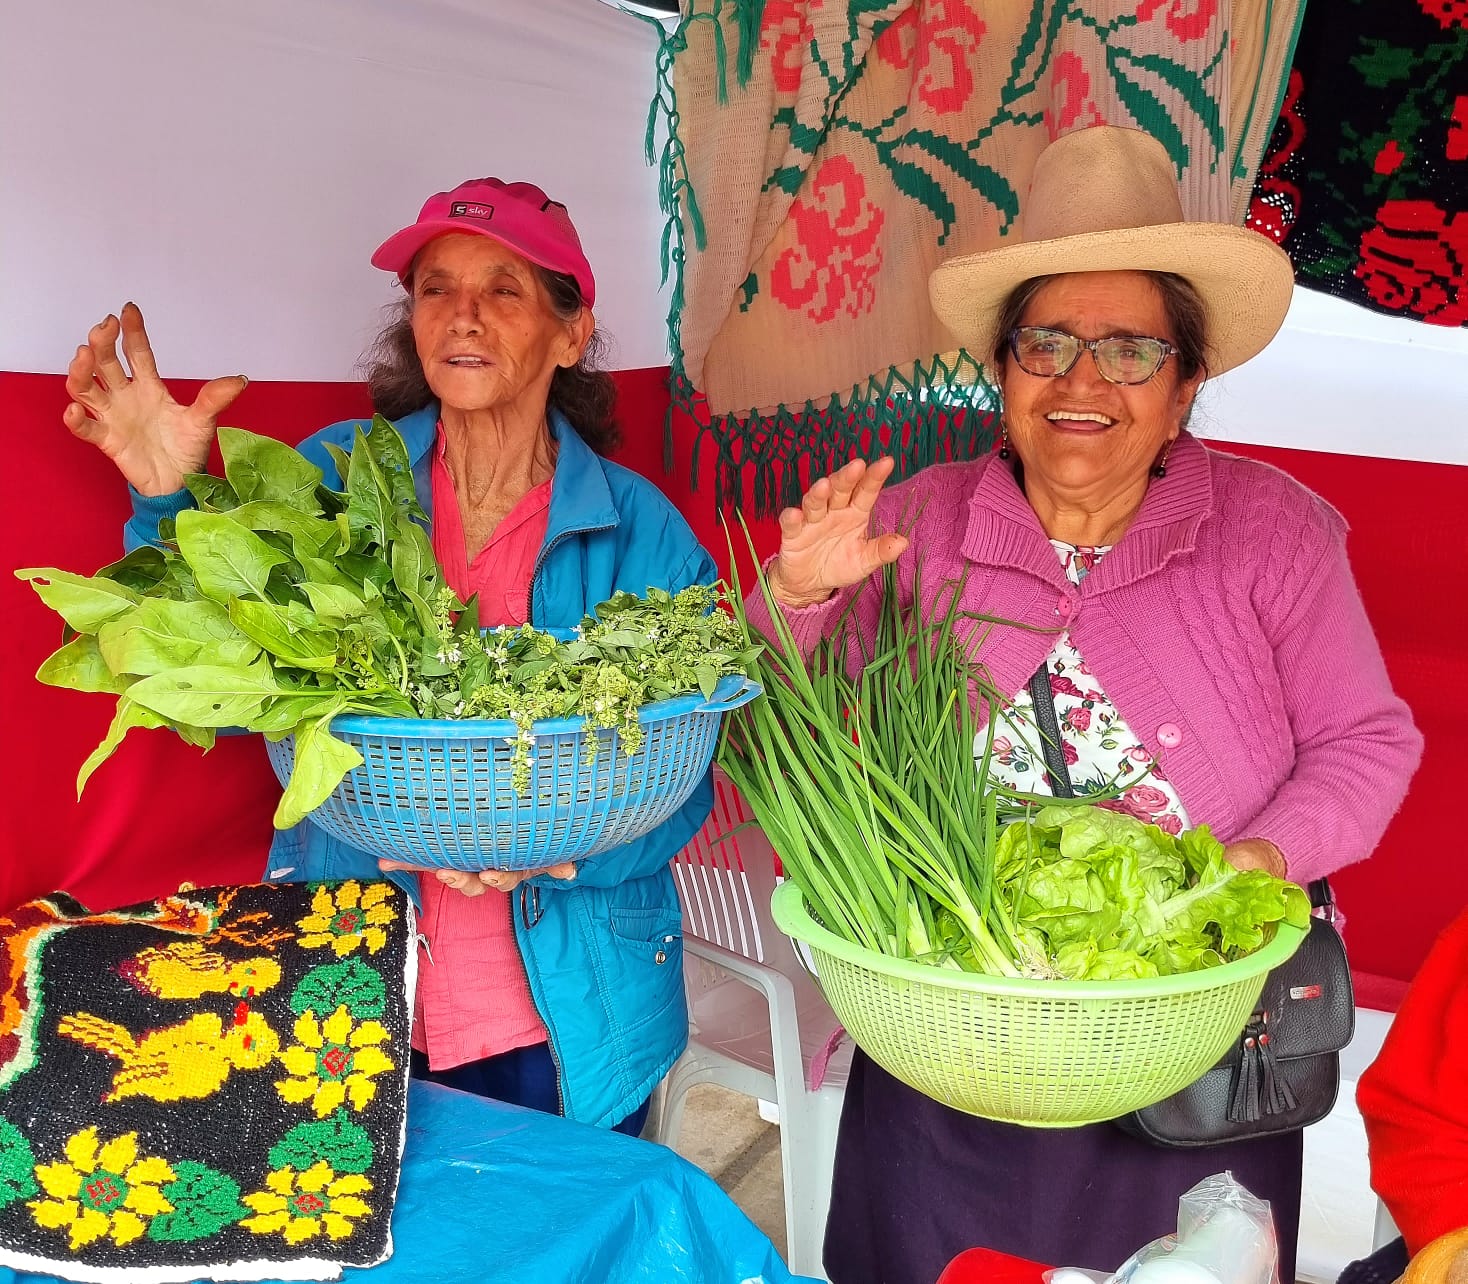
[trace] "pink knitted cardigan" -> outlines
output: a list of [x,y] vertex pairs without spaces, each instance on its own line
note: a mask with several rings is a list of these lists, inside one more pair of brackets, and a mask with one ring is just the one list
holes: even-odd
[[[1079,586],[1072,585],[1009,466],[992,455],[977,461],[934,466],[883,493],[874,514],[874,530],[902,529],[912,540],[898,567],[901,590],[910,600],[914,569],[921,561],[923,595],[930,608],[942,585],[969,571],[960,607],[1032,627],[992,627],[979,652],[1000,691],[1018,692],[1049,653],[1057,630],[1066,627],[1093,674],[1175,786],[1193,823],[1208,823],[1220,840],[1267,838],[1285,855],[1290,877],[1302,884],[1369,855],[1400,804],[1421,753],[1421,738],[1404,703],[1394,695],[1345,555],[1345,522],[1326,502],[1271,466],[1211,450],[1184,433],[1124,536]],[[881,582],[878,577],[825,603],[784,612],[807,654],[857,594],[854,617],[867,629],[875,613]],[[751,622],[767,629],[770,622],[756,591],[750,602]]]

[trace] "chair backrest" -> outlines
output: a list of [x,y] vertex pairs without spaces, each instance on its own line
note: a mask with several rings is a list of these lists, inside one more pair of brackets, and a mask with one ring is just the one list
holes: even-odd
[[675,858],[672,866],[683,910],[685,932],[760,963],[766,962],[769,899],[776,885],[776,856],[767,838],[754,823],[746,804],[723,772],[715,769],[715,799],[706,823]]
[[[834,1086],[845,1083],[845,1063],[828,1067],[839,1023],[813,977],[812,961],[806,949],[778,929],[771,916],[770,901],[779,880],[777,854],[731,782],[716,768],[714,806],[704,826],[675,858],[672,867],[682,907],[684,934],[729,951],[786,977],[792,987],[803,1062],[807,1067],[818,1065],[817,1086],[823,1077]],[[771,1035],[767,1013],[752,1027],[747,1012],[731,1013],[718,999],[726,977],[716,963],[702,958],[691,960],[686,975],[691,1019],[698,1038],[750,1064],[771,1067]]]

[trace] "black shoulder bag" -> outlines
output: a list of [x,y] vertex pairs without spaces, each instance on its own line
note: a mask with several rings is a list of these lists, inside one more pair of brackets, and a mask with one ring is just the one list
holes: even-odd
[[[1335,922],[1334,902],[1328,882],[1321,878],[1308,887],[1312,905],[1325,910],[1325,917],[1313,916],[1307,936],[1293,956],[1268,974],[1257,1007],[1233,1047],[1196,1082],[1160,1102],[1114,1121],[1124,1130],[1163,1147],[1196,1147],[1292,1131],[1318,1121],[1331,1112],[1339,1089],[1339,1055],[1354,1031],[1354,1001],[1349,966]],[[1028,684],[1053,793],[1058,797],[1075,796],[1060,746],[1060,734],[1046,665],[1042,665]]]

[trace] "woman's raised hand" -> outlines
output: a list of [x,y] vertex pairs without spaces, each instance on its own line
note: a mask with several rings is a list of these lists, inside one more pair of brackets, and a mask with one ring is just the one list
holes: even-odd
[[[110,315],[92,329],[69,365],[66,387],[72,400],[63,413],[63,421],[74,435],[95,445],[114,462],[130,484],[143,495],[158,496],[180,490],[186,474],[205,471],[219,416],[235,399],[249,382],[242,375],[217,379],[203,385],[191,406],[184,406],[175,401],[159,377],[141,313],[135,304],[126,304],[119,319]],[[116,345],[120,336],[131,377],[119,358]]]
[[869,465],[858,459],[811,485],[798,508],[787,508],[780,514],[781,542],[778,556],[768,569],[767,577],[777,602],[796,608],[826,600],[835,591],[860,582],[879,568],[896,560],[909,545],[906,537],[892,532],[870,538],[871,511],[895,463],[889,456]]

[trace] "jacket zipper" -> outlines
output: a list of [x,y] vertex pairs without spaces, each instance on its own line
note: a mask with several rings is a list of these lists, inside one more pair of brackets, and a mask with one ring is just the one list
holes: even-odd
[[[564,1118],[565,1112],[564,1073],[561,1059],[557,1050],[554,1026],[547,1013],[544,1001],[538,990],[537,979],[529,968],[526,952],[514,923],[515,909],[512,904],[512,936],[521,960],[538,1014],[547,1031],[547,1046],[555,1068],[558,1112]],[[518,888],[519,910],[519,919],[527,931],[531,930],[539,920],[539,913],[533,923],[526,906],[530,893],[535,892],[538,907],[538,890],[522,883]]]
[[534,566],[527,591],[525,611],[525,619],[534,625],[533,612],[533,597],[535,584],[548,557],[561,543],[573,536],[581,536],[604,532],[615,528],[615,522],[600,526],[579,528],[562,532],[541,549]]
[[[528,981],[537,1011],[547,1031],[547,1046],[555,1067],[558,1108],[561,1116],[565,1117],[565,1079],[563,1065],[558,1051],[554,1024],[550,1018],[543,997],[539,991],[539,978],[532,973],[518,929],[511,932]],[[535,584],[549,555],[563,542],[573,536],[583,536],[614,529],[615,522],[599,526],[583,527],[562,532],[540,550],[532,571],[525,604],[525,619],[534,625],[533,599]],[[522,884],[519,888],[520,921],[527,932],[533,928],[527,909],[529,894],[534,891],[538,909],[538,889]],[[535,922],[539,921],[538,911]]]

